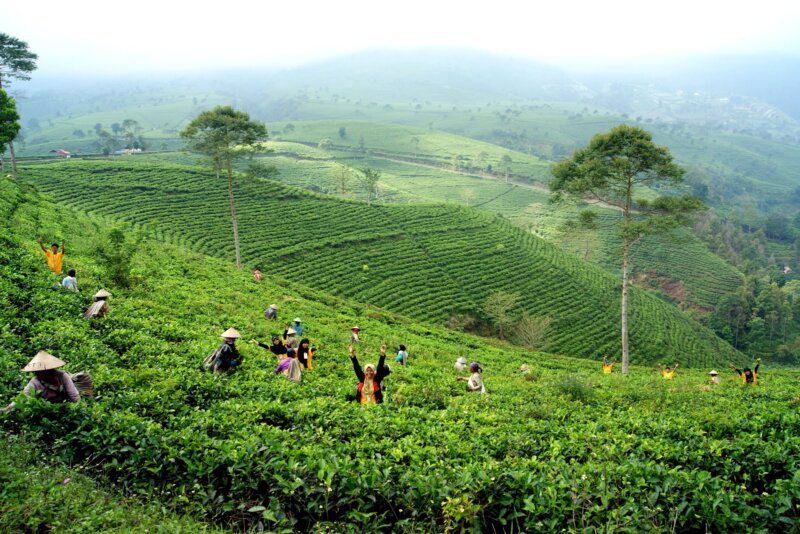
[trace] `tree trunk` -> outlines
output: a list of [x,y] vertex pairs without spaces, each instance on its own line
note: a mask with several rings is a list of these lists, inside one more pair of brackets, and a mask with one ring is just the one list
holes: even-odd
[[232,170],[229,166],[227,170],[228,176],[228,181],[229,203],[233,228],[235,251],[235,260],[237,269],[241,269],[240,249],[238,231],[238,226],[235,208],[234,197],[232,186]]
[[628,239],[624,239],[623,246],[623,275],[622,292],[621,315],[622,356],[622,371],[623,375],[628,375],[629,359],[628,321],[628,287],[629,283],[628,276],[630,243]]
[[8,143],[10,154],[12,172],[12,176],[16,179],[17,177],[17,168],[16,164],[14,147],[13,140]]

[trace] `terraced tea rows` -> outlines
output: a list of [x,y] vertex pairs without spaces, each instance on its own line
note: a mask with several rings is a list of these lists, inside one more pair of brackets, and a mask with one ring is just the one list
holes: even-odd
[[[243,261],[260,270],[420,319],[443,323],[452,311],[480,316],[487,296],[498,289],[520,294],[518,311],[553,318],[555,328],[546,345],[547,350],[593,358],[618,353],[619,283],[615,278],[514,227],[509,221],[478,210],[441,205],[367,206],[361,203],[334,200],[267,181],[239,179],[235,188]],[[58,164],[32,166],[25,171],[30,180],[62,202],[88,212],[155,227],[158,236],[229,260],[233,253],[225,182],[194,168],[134,163],[67,162]],[[642,363],[664,358],[701,366],[737,357],[734,350],[674,308],[652,296],[633,291],[631,331],[632,361]]]

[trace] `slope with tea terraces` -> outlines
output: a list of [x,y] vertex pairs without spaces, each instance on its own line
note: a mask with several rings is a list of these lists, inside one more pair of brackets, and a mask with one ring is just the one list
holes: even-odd
[[[251,267],[420,320],[443,324],[454,314],[485,318],[483,307],[490,294],[501,291],[519,294],[518,312],[552,319],[552,331],[542,348],[554,352],[594,358],[619,354],[619,280],[516,228],[505,219],[473,209],[439,205],[381,206],[336,200],[267,181],[239,178],[235,188],[243,261]],[[31,166],[25,170],[26,178],[60,202],[87,212],[147,226],[157,236],[228,260],[234,256],[225,182],[198,168],[117,161],[72,162]],[[738,356],[728,345],[675,308],[644,292],[633,291],[631,301],[631,353],[633,362],[679,361],[690,366],[716,365]]]

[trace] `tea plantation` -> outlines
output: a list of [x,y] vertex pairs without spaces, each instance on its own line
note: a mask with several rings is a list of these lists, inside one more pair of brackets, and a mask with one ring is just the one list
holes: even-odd
[[[50,202],[26,186],[0,181],[2,244],[0,248],[0,297],[5,303],[0,333],[0,397],[18,402],[16,410],[0,415],[2,431],[40,447],[40,457],[58,471],[67,464],[93,477],[120,499],[146,499],[148,504],[229,530],[364,531],[613,531],[634,532],[759,531],[790,532],[800,527],[800,372],[761,368],[758,387],[744,387],[731,370],[715,389],[704,385],[708,369],[681,369],[673,382],[662,381],[652,368],[632,366],[631,376],[601,375],[597,361],[521,351],[510,346],[438,328],[324,293],[273,274],[259,282],[223,261],[159,241],[146,240],[134,259],[131,289],[110,286],[94,248],[103,241],[106,223]],[[93,373],[96,397],[77,404],[51,405],[17,395],[28,379],[19,369],[41,348],[68,361],[67,370]],[[312,370],[298,386],[273,373],[275,357],[247,341],[280,329],[261,315],[268,304],[277,302],[282,319],[300,316],[313,343],[320,347]],[[353,402],[356,380],[345,352],[350,326],[356,322],[363,328],[361,361],[374,361],[379,343],[407,344],[411,361],[407,367],[392,366],[385,405],[362,407]],[[24,516],[16,512],[37,495],[8,489],[22,487],[25,472],[3,469],[1,529],[11,531],[48,519],[39,499]],[[219,334],[230,325],[242,331],[243,366],[231,375],[217,376],[200,371],[200,362],[220,341]],[[78,269],[80,294],[60,289],[57,276],[48,271],[34,238],[67,239],[66,268]],[[461,355],[481,362],[489,395],[466,394],[451,365]],[[100,286],[112,290],[111,314],[97,321],[84,321],[80,314]],[[84,485],[54,481],[61,501],[91,494]],[[134,513],[129,524],[89,522],[94,527],[143,532]],[[82,532],[82,522],[58,524],[61,532]],[[175,531],[191,531],[189,523],[176,519]],[[526,378],[518,373],[523,361],[533,368]],[[652,337],[669,335],[653,328]]]
[[[417,320],[443,325],[452,314],[467,314],[482,318],[484,301],[495,291],[519,293],[519,312],[552,319],[553,329],[543,348],[551,352],[591,358],[619,354],[619,280],[599,268],[589,265],[522,231],[503,218],[472,209],[443,205],[371,206],[328,198],[263,180],[239,178],[235,186],[243,260],[250,266],[327,292],[374,305]],[[208,173],[193,167],[114,161],[72,161],[27,167],[26,178],[60,202],[85,212],[147,226],[158,238],[227,260],[233,257],[233,248],[224,181],[217,181]],[[730,360],[741,361],[744,357],[674,307],[642,291],[632,291],[631,352],[634,364],[671,360],[694,366],[719,365]]]

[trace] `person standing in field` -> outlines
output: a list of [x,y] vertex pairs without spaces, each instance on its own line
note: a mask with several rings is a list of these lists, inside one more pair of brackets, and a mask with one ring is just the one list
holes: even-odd
[[296,317],[293,321],[291,328],[295,330],[295,331],[298,336],[302,336],[303,330],[300,318]]
[[299,362],[303,367],[307,369],[311,369],[313,354],[310,347],[310,342],[308,338],[305,338],[300,341],[298,350],[297,351],[297,358]]
[[271,352],[275,355],[278,360],[281,360],[283,356],[287,353],[287,349],[284,345],[277,334],[273,334],[271,339],[272,343],[269,345],[259,342],[255,339],[251,340],[251,343],[256,344],[261,347]]
[[459,357],[456,361],[454,365],[454,369],[458,372],[463,372],[467,367],[467,363],[466,358],[462,357]]
[[225,372],[241,365],[241,357],[235,345],[235,340],[241,338],[241,334],[233,328],[230,328],[220,335],[225,339],[217,350],[213,361],[209,369],[213,372]]
[[112,295],[102,288],[94,296],[94,301],[84,314],[84,319],[91,319],[105,316],[109,311],[109,307],[106,299]]
[[668,380],[673,380],[674,376],[679,364],[675,364],[673,368],[667,367],[665,368],[659,365],[661,375],[663,379]]
[[487,392],[482,379],[482,369],[477,361],[475,361],[470,364],[470,377],[460,376],[455,378],[459,381],[466,381],[467,392],[477,392],[483,394]]
[[278,308],[276,304],[271,304],[265,312],[265,318],[268,320],[276,320],[277,318],[277,312]]
[[745,367],[741,372],[732,362],[728,365],[739,375],[741,379],[743,384],[749,384],[756,385],[757,381],[757,376],[758,370],[760,366],[761,361],[760,357],[754,361],[756,364],[752,370],[748,367]]
[[63,260],[65,253],[64,243],[63,239],[59,250],[59,246],[56,242],[52,244],[49,250],[45,247],[41,238],[40,237],[37,241],[46,257],[48,266],[53,272],[60,275],[62,272],[62,266]]
[[613,366],[614,366],[616,362],[611,362],[606,358],[604,358],[602,364],[602,372],[605,374],[612,374],[613,370]]
[[351,330],[351,344],[356,344],[360,342],[359,335],[360,329],[358,326],[354,326]]
[[398,347],[398,353],[395,358],[395,362],[401,364],[399,365],[405,366],[407,362],[407,354],[405,345],[401,344]]
[[78,290],[76,276],[76,270],[72,269],[68,271],[68,275],[62,280],[62,287],[72,291],[77,292]]
[[290,326],[284,333],[283,340],[284,338],[284,343],[287,349],[290,348],[294,349],[296,352],[299,347],[299,343],[296,334],[297,332]]
[[353,345],[348,346],[351,361],[353,365],[355,374],[359,381],[356,397],[356,401],[360,404],[378,404],[383,403],[383,394],[381,388],[381,384],[386,372],[385,368],[386,348],[385,344],[381,345],[379,361],[377,368],[373,364],[369,363],[365,365],[363,371],[358,361]]
[[285,356],[278,365],[275,370],[275,374],[282,374],[295,383],[299,383],[302,377],[300,364],[297,358],[295,358],[292,352],[287,352]]
[[709,379],[708,383],[711,385],[719,385],[721,382],[718,372],[715,370],[713,370],[709,372]]

